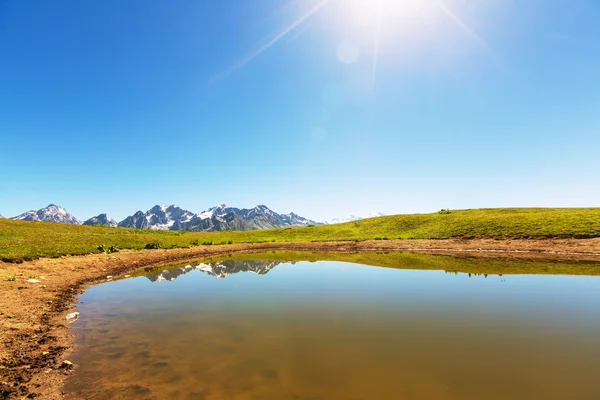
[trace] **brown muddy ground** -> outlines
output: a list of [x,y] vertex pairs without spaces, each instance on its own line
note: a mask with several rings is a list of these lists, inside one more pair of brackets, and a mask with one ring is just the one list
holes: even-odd
[[[0,399],[38,398],[43,399],[63,399],[62,390],[66,375],[73,373],[74,366],[64,363],[68,358],[72,342],[65,315],[74,311],[76,295],[84,291],[88,285],[106,280],[108,275],[120,275],[144,266],[196,259],[203,257],[236,252],[271,250],[342,251],[420,251],[429,253],[468,254],[485,257],[567,258],[572,259],[600,260],[600,238],[589,239],[499,240],[485,239],[463,240],[429,240],[297,243],[275,243],[205,246],[186,249],[132,251],[124,250],[118,253],[44,259],[18,264],[0,263],[0,389]],[[41,283],[28,283],[28,279],[36,279]],[[9,276],[15,276],[17,280],[11,281],[5,279]]]

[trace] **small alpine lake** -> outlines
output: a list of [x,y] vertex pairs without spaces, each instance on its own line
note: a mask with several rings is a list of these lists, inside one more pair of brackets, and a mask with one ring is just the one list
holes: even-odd
[[79,299],[80,318],[70,325],[76,335],[74,352],[69,358],[77,367],[64,388],[68,398],[105,399],[271,399],[275,400],[366,399],[599,399],[600,382],[600,262],[462,257],[404,253],[365,253],[327,254],[288,252],[238,254],[203,260],[182,266],[147,268],[131,275],[90,287]]

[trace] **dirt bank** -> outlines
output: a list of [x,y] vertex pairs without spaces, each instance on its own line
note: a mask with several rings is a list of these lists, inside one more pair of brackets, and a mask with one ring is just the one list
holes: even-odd
[[[501,240],[429,240],[295,243],[270,243],[239,245],[203,246],[185,249],[130,251],[125,250],[114,254],[97,254],[85,256],[42,259],[20,264],[0,263],[0,398],[26,398],[61,399],[64,380],[73,370],[62,362],[68,358],[72,341],[65,316],[74,310],[76,295],[82,292],[88,285],[105,280],[108,275],[119,275],[144,266],[196,259],[203,257],[236,252],[270,250],[347,251],[421,251],[430,253],[467,254],[485,257],[519,257],[562,258],[600,260],[600,238],[592,239]],[[28,283],[31,278],[40,283]]]

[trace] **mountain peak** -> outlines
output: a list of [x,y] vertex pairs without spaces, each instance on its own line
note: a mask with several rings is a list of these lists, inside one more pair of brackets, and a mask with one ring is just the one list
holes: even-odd
[[83,221],[83,225],[101,225],[110,226],[112,227],[117,226],[117,222],[111,218],[108,217],[107,214],[103,213],[89,219],[84,222]]
[[16,220],[35,221],[58,222],[72,224],[80,224],[82,223],[72,215],[67,212],[63,207],[54,204],[50,204],[46,207],[38,210],[31,210],[17,216],[10,218]]
[[155,205],[148,211],[150,212],[154,212],[163,211],[163,212],[168,208],[164,205]]

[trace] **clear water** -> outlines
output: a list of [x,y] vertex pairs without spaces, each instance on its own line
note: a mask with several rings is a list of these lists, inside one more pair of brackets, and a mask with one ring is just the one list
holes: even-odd
[[600,277],[559,275],[473,275],[435,270],[396,269],[333,261],[295,263],[263,260],[228,260],[184,267],[96,285],[80,296],[80,319],[74,324],[77,348],[71,359],[77,366],[65,389],[70,398],[113,399],[464,399],[600,399]]

